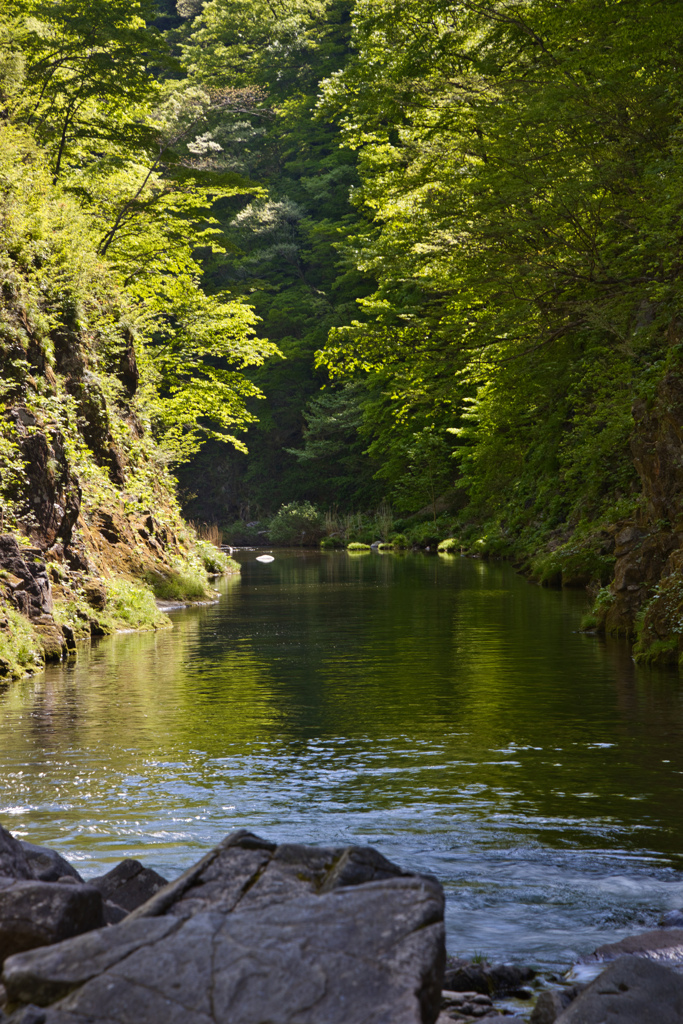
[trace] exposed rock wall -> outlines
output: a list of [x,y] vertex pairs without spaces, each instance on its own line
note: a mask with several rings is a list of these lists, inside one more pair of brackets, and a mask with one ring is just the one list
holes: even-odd
[[633,407],[635,426],[631,441],[632,455],[642,486],[642,505],[633,520],[621,523],[616,530],[615,572],[609,595],[598,604],[599,626],[609,633],[637,637],[636,655],[639,659],[668,663],[677,662],[683,650],[683,375],[672,369],[662,378],[652,402],[636,401]]

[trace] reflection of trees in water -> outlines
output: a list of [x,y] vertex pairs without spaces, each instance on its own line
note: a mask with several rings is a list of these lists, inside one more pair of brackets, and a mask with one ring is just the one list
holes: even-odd
[[[83,803],[121,830],[130,815],[172,817],[175,801],[181,814],[198,814],[252,770],[267,792],[265,778],[304,800],[309,791],[342,807],[443,808],[446,815],[507,816],[519,833],[550,844],[628,843],[616,829],[651,822],[656,831],[631,837],[635,847],[674,848],[682,809],[680,792],[682,701],[673,675],[634,668],[627,644],[601,641],[575,633],[583,604],[581,595],[534,588],[503,566],[417,556],[352,558],[295,551],[264,567],[248,560],[241,580],[228,582],[221,605],[177,614],[174,631],[118,636],[100,642],[76,664],[12,686],[0,701],[0,766],[19,765],[34,803],[49,805],[54,790],[78,823]],[[13,786],[0,776],[1,801]],[[660,834],[664,826],[672,828],[669,841]]]

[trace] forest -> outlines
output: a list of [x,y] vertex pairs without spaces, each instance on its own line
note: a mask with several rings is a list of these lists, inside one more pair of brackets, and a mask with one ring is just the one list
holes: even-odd
[[[0,429],[0,487],[4,525],[46,549],[70,538],[78,520],[47,533],[31,491],[30,431],[57,429],[64,454],[62,471],[53,445],[44,459],[53,502],[80,487],[95,519],[114,503],[123,518],[150,516],[161,483],[177,536],[184,518],[218,528],[226,541],[426,546],[509,560],[540,583],[588,588],[593,605],[584,627],[636,636],[639,658],[678,661],[682,594],[680,493],[683,486],[682,71],[683,8],[674,0],[460,0],[161,0],[7,0],[0,15],[0,250],[3,425]],[[18,396],[33,420],[16,419]]]

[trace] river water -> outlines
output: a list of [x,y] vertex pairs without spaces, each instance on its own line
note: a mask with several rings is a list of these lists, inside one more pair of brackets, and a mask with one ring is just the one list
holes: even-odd
[[175,612],[173,631],[108,638],[80,652],[78,662],[0,690],[0,821],[17,835],[58,848],[88,877],[134,855],[171,878],[229,831],[244,826],[272,839],[328,844],[370,843],[399,863],[437,874],[447,890],[448,952],[556,966],[632,931],[655,925],[661,911],[683,906],[683,693],[677,673],[636,669],[627,645],[577,633],[586,594],[537,589],[505,566],[449,556],[279,552],[268,566],[244,550],[241,577],[222,581],[222,599],[214,606]]

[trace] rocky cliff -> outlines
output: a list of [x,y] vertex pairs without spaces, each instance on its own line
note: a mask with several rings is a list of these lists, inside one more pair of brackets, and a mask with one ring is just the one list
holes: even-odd
[[23,137],[4,127],[0,147],[0,678],[18,676],[41,665],[45,659],[66,657],[79,638],[101,635],[119,628],[156,628],[170,623],[156,608],[155,597],[199,599],[209,592],[206,564],[213,572],[226,568],[226,561],[215,548],[200,544],[182,519],[167,461],[154,439],[150,414],[150,370],[138,366],[142,350],[133,307],[121,282],[97,253],[89,221],[67,195],[54,189],[40,172],[40,156]]
[[650,401],[638,399],[633,406],[635,426],[631,441],[632,455],[642,486],[642,500],[634,518],[619,523],[615,531],[615,566],[613,583],[597,598],[598,627],[608,633],[636,637],[635,655],[638,660],[674,664],[683,656],[683,375],[678,369],[671,369],[663,377]]

